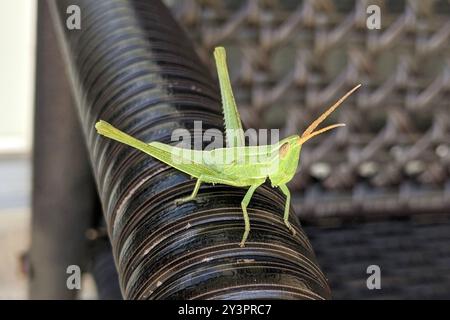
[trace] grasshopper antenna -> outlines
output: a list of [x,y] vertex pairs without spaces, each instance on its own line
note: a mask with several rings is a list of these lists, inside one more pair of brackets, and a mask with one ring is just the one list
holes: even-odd
[[307,141],[315,136],[316,136],[332,129],[345,126],[344,122],[339,124],[336,124],[328,126],[324,128],[318,130],[306,136],[303,136],[299,138],[298,143],[300,145],[304,144]]
[[343,101],[347,98],[361,86],[361,84],[359,84],[349,91],[334,104],[314,121],[311,124],[302,134],[298,144],[302,144],[314,136],[339,126],[343,126],[344,124],[333,125],[317,131],[313,132],[321,122],[323,122],[335,109],[341,105]]

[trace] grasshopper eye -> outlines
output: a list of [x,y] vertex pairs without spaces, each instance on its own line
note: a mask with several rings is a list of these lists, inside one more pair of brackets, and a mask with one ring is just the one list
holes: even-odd
[[280,158],[283,159],[287,154],[290,148],[290,144],[287,142],[285,143],[281,146],[279,150]]

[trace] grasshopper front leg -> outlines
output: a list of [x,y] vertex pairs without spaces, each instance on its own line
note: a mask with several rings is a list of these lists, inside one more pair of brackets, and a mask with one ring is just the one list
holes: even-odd
[[283,184],[279,186],[281,190],[286,196],[286,200],[284,212],[284,219],[283,219],[285,224],[288,228],[293,234],[294,235],[296,234],[295,230],[291,225],[289,222],[289,211],[290,205],[291,195],[289,190],[285,184]]

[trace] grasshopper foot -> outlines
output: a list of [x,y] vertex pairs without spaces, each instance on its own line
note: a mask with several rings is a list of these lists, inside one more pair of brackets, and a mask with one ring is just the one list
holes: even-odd
[[195,198],[189,196],[187,197],[186,197],[175,200],[175,204],[178,205],[188,202],[189,202],[195,199]]
[[239,245],[241,248],[245,247],[245,243],[246,241],[250,230],[245,230],[244,234],[241,241]]
[[295,230],[291,225],[289,222],[290,221],[285,220],[285,222],[284,220],[285,224],[287,227],[291,232],[294,237],[296,235],[296,231]]

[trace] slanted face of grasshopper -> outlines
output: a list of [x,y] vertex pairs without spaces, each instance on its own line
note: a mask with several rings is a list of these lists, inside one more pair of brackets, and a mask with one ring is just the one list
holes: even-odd
[[[245,230],[239,246],[244,246],[250,230],[250,224],[247,207],[255,190],[268,179],[273,187],[278,187],[286,196],[286,201],[283,220],[288,229],[295,234],[295,230],[289,223],[290,192],[286,185],[294,176],[297,170],[301,148],[302,144],[313,137],[331,129],[345,125],[343,124],[336,124],[315,131],[319,124],[327,118],[343,101],[357,89],[360,85],[352,89],[311,124],[300,136],[294,135],[286,138],[277,143],[266,146],[246,146],[240,118],[233,95],[227,67],[225,49],[220,46],[214,50],[214,55],[218,72],[227,138],[227,147],[208,151],[191,150],[187,153],[183,149],[158,142],[146,143],[136,139],[121,131],[104,121],[96,122],[96,129],[100,134],[138,149],[163,162],[197,179],[193,192],[190,196],[179,200],[181,202],[194,200],[199,190],[201,183],[216,183],[239,187],[249,187],[241,203],[245,225]],[[225,162],[223,157],[217,155],[230,155]],[[247,161],[250,157],[257,161]],[[244,161],[236,161],[241,158]]]

